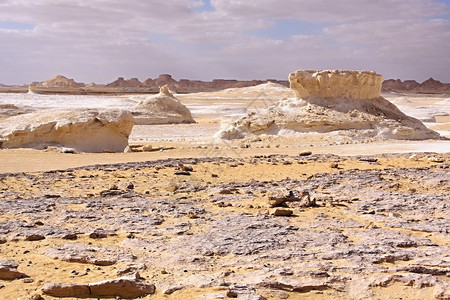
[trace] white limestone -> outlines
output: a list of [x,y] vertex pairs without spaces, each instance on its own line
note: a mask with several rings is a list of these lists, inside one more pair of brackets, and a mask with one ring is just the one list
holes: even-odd
[[78,109],[74,110],[48,110],[11,117],[0,122],[0,143],[2,148],[31,148],[42,149],[48,146],[60,146],[74,149],[81,152],[103,152],[107,151],[116,152],[122,152],[128,144],[128,138],[135,122],[130,112],[119,110],[111,110],[101,111],[93,109]]

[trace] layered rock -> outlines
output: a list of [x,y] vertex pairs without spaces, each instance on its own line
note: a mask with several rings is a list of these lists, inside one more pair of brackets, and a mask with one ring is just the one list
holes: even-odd
[[158,124],[185,123],[194,123],[190,110],[177,99],[169,90],[168,85],[166,85],[160,88],[160,93],[140,102],[132,112],[137,124],[141,125]]
[[216,137],[227,139],[242,138],[249,134],[283,134],[287,135],[312,132],[325,133],[333,132],[342,133],[355,139],[375,137],[393,139],[423,139],[440,138],[439,134],[426,128],[420,121],[404,114],[394,105],[380,96],[382,81],[382,76],[374,72],[346,71],[297,71],[289,75],[291,89],[296,93],[296,98],[283,100],[265,109],[256,112],[252,112],[231,124],[217,133]]
[[106,151],[119,152],[123,151],[128,144],[128,138],[134,124],[134,119],[130,112],[118,110],[102,111],[91,109],[81,109],[77,110],[49,110],[16,116],[7,119],[0,122],[0,139],[1,147],[6,148],[16,148],[23,147],[43,149],[47,146],[60,146],[72,148],[77,151],[86,152],[102,152]]

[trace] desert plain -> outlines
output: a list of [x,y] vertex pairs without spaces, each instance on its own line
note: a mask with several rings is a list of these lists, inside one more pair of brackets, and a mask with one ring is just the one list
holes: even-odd
[[[93,298],[200,299],[450,299],[450,112],[448,95],[391,93],[382,95],[406,114],[421,120],[427,127],[440,133],[441,139],[403,140],[365,136],[355,140],[354,133],[337,135],[327,132],[311,132],[299,134],[251,134],[239,139],[217,139],[217,133],[245,114],[257,113],[281,99],[293,97],[291,89],[240,88],[221,91],[175,95],[191,111],[195,124],[134,125],[129,140],[129,150],[124,153],[80,153],[52,147],[42,150],[20,148],[0,150],[0,299],[68,299]],[[118,95],[108,96],[123,103],[140,96]]]

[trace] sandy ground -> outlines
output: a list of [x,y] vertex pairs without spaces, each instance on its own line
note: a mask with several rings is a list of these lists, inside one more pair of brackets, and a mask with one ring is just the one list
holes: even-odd
[[[390,170],[431,168],[450,161],[448,154],[420,154],[416,157],[408,156],[378,156],[377,163],[369,163],[356,157],[324,156],[298,164],[302,157],[277,157],[268,161],[256,159],[257,163],[251,163],[251,158],[237,158],[227,163],[207,162],[196,163],[190,176],[181,178],[174,174],[174,168],[157,168],[145,165],[120,169],[118,165],[103,168],[77,169],[52,173],[34,172],[31,178],[29,174],[3,177],[0,182],[2,201],[14,199],[33,199],[49,195],[57,195],[62,199],[79,199],[72,203],[61,202],[53,206],[51,214],[46,218],[24,214],[17,216],[8,212],[8,208],[3,207],[0,223],[19,219],[31,223],[42,220],[45,225],[58,221],[59,215],[67,211],[80,212],[87,210],[90,201],[111,201],[106,198],[100,200],[94,196],[113,185],[122,186],[132,180],[135,194],[153,197],[188,199],[192,198],[213,214],[240,214],[263,215],[267,212],[266,196],[258,194],[240,201],[236,206],[219,208],[209,201],[213,190],[200,191],[193,194],[189,192],[174,193],[177,186],[188,185],[194,186],[207,184],[212,187],[251,182],[276,182],[288,179],[303,180],[322,174],[338,174],[353,170],[380,170],[388,180],[386,173]],[[26,283],[25,279],[10,281],[0,281],[5,287],[0,290],[3,299],[30,299],[31,295],[41,294],[41,286],[46,282],[80,283],[95,282],[116,277],[117,270],[130,265],[121,262],[108,266],[97,266],[84,263],[66,262],[43,255],[46,249],[74,243],[102,247],[117,247],[129,238],[129,232],[120,231],[103,239],[93,239],[84,234],[79,234],[75,242],[50,237],[39,241],[25,241],[20,237],[0,245],[0,259],[12,259],[20,264],[19,270],[32,278],[31,282]],[[219,267],[229,264],[240,256],[215,257],[215,266],[209,271],[202,269],[190,269],[185,266],[157,264],[145,270],[139,272],[146,280],[157,284],[157,293],[144,299],[224,299],[229,287],[200,287],[186,286],[170,295],[163,295],[167,282],[183,282],[183,267],[194,273],[199,272],[204,275],[213,272],[232,270],[237,274],[255,270],[236,267]],[[181,156],[181,152],[135,153],[129,157],[125,154],[62,154],[31,151],[25,156],[44,157],[44,161],[51,161],[63,170],[71,164],[63,162],[74,159],[71,165],[150,159],[176,155]],[[302,210],[300,216],[289,219],[290,224],[297,226],[306,226],[320,215],[326,215],[335,220],[356,220],[368,228],[374,224],[368,218],[348,210],[349,203],[328,205]],[[436,292],[435,286],[418,288],[399,283],[394,283],[384,287],[374,287],[370,289],[370,299],[433,299]],[[276,289],[260,288],[256,292],[267,299],[349,299],[349,293],[332,289],[311,291],[299,293]],[[450,246],[448,235],[437,234],[418,231],[404,231],[420,238],[425,237],[440,247]],[[67,222],[64,226],[69,230],[109,228],[94,220],[87,222],[80,219],[80,223]],[[413,181],[404,179],[395,181],[399,185],[384,188],[398,192],[408,192],[420,186]],[[421,193],[444,193],[450,197],[448,184],[443,184],[438,187],[427,186],[428,180],[420,182]],[[166,218],[163,228],[182,222],[193,222],[188,217],[178,219]],[[201,222],[191,228],[193,234],[204,232]],[[386,264],[390,268],[408,264],[402,260]],[[337,267],[347,263],[337,260],[329,262]],[[383,222],[377,222],[378,228],[390,230]],[[200,151],[188,156],[205,155]],[[331,165],[338,160],[338,168]],[[50,165],[44,165],[42,169],[50,169]],[[140,238],[145,238],[145,234],[135,235]],[[140,252],[134,251],[134,255],[141,256]],[[443,281],[448,281],[448,277],[442,276]],[[437,214],[436,218],[448,218]],[[280,262],[286,269],[290,266]],[[44,295],[44,299],[55,299]],[[237,164],[232,166],[234,160]]]

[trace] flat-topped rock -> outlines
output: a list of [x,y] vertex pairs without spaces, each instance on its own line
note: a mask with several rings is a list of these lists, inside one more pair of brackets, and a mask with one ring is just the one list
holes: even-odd
[[107,151],[116,152],[122,152],[128,144],[128,138],[135,122],[130,112],[119,110],[105,110],[101,111],[93,109],[79,109],[75,110],[48,110],[11,117],[0,122],[0,143],[2,148],[33,148],[42,149],[49,146],[61,146],[71,148],[81,152],[103,152]]
[[342,137],[353,140],[373,139],[410,139],[414,140],[431,139],[439,139],[440,135],[436,132],[427,128],[422,122],[403,113],[393,104],[380,96],[382,76],[370,71],[297,71],[289,75],[291,87],[297,97],[282,100],[256,112],[251,112],[230,124],[216,133],[215,137],[225,139],[235,139],[253,135],[267,134],[272,135],[297,135],[301,133],[309,133],[320,134],[323,139],[331,139],[338,140]]
[[355,71],[333,70],[316,71],[310,70],[300,70],[289,74],[290,87],[296,94],[297,98],[301,99],[316,98],[321,98],[326,99],[330,98],[355,99],[370,99],[379,97],[380,95],[383,79],[383,77],[375,72],[371,71]]

